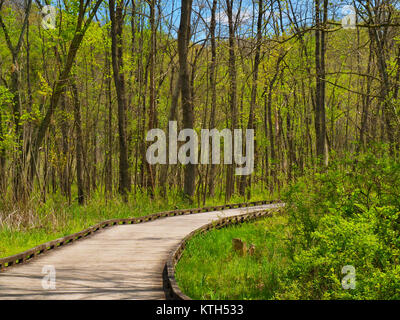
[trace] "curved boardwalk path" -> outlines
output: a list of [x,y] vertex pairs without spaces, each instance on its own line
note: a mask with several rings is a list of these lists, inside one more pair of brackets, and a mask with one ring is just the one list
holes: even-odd
[[[163,288],[162,271],[170,253],[186,235],[202,226],[220,218],[248,213],[269,208],[277,208],[280,204],[272,204],[247,208],[243,208],[172,217],[135,225],[122,225],[100,231],[87,239],[79,241],[53,251],[27,264],[13,267],[0,274],[0,299],[59,299],[63,300],[124,299],[165,299]],[[52,265],[56,270],[56,290],[43,290],[42,285],[42,280],[45,275],[42,272],[43,266]]]

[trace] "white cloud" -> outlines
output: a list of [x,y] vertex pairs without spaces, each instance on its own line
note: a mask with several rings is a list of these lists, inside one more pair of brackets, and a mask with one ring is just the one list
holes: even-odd
[[[242,24],[251,23],[253,16],[252,12],[248,9],[244,8],[240,12],[239,23]],[[228,26],[229,24],[228,15],[227,17],[226,11],[222,10],[216,13],[216,20],[217,24]],[[210,23],[212,17],[208,17],[204,20],[208,23]],[[235,21],[237,18],[238,13],[237,11],[233,13]]]

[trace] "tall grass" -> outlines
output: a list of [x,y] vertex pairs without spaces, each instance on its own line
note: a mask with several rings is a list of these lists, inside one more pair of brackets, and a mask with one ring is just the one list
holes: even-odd
[[[184,293],[194,299],[223,299],[227,300],[234,299],[240,300],[251,299],[274,299],[274,293],[280,286],[280,275],[287,265],[286,238],[286,219],[282,214],[257,221],[213,231],[196,236],[188,242],[182,257],[176,268],[176,275],[178,283]],[[232,247],[232,238],[239,238],[245,242],[254,244],[256,248],[254,256],[247,255],[243,256],[235,252]]]

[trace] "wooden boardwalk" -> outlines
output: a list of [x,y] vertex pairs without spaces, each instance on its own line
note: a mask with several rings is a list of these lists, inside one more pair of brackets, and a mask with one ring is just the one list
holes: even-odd
[[[125,299],[154,300],[165,299],[163,288],[162,273],[164,266],[169,254],[186,235],[202,226],[220,218],[253,212],[261,209],[274,208],[281,205],[278,204],[260,206],[172,217],[140,224],[118,226],[100,231],[86,240],[79,241],[53,251],[27,264],[13,267],[0,274],[0,299],[5,300],[36,299],[77,300],[116,299],[120,300]],[[42,281],[45,275],[41,273],[44,266],[54,266],[56,273],[56,290],[45,290],[42,286]]]

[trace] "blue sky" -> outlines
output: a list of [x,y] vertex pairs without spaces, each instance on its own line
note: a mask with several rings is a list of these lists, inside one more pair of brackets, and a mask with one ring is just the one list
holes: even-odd
[[[192,16],[193,28],[193,34],[192,41],[197,42],[205,39],[208,33],[208,26],[211,14],[212,0],[193,0],[193,12]],[[253,0],[234,0],[234,13],[237,14],[240,10],[240,19],[242,23],[239,23],[238,35],[244,37],[255,31],[255,26],[258,13],[257,11],[258,5],[253,6]],[[160,0],[162,19],[162,25],[166,33],[172,24],[171,32],[172,36],[176,37],[180,21],[180,14],[181,0]],[[302,24],[309,25],[313,24],[313,0],[293,0],[292,3],[298,21],[302,21]],[[223,37],[227,36],[227,18],[225,12],[225,0],[219,0],[217,11],[217,32],[219,36]],[[342,9],[353,2],[352,0],[339,1],[334,0],[330,2],[330,18],[334,18],[338,21],[342,19],[343,15],[347,13]],[[98,15],[99,19],[107,9],[108,1],[106,0]],[[65,0],[52,0],[53,5],[57,6]],[[274,4],[274,11],[279,13],[278,6],[278,0]],[[290,21],[284,16],[284,23]],[[269,17],[269,8],[266,13],[266,17]],[[269,6],[270,0],[264,0]],[[148,5],[144,4],[147,11]]]
[[[198,32],[193,35],[193,41],[198,41],[205,38],[207,33],[207,28],[204,24],[204,22],[208,23],[210,19],[211,13],[212,0],[193,0],[193,7],[192,21],[199,21],[195,29]],[[258,14],[258,3],[254,8],[252,0],[236,0],[234,3],[234,12],[236,15],[240,9],[241,28],[238,32],[243,35],[252,31],[255,27],[256,21]],[[171,22],[176,32],[179,26],[181,0],[161,0],[162,13],[167,21],[169,25]],[[293,7],[298,19],[304,23],[309,25],[313,23],[313,0],[292,0]],[[217,15],[218,24],[217,31],[222,36],[226,35],[227,31],[227,18],[225,12],[225,0],[220,0],[218,4]],[[342,9],[347,5],[351,4],[353,0],[337,1],[330,1],[330,17],[340,21],[346,12]],[[273,11],[278,12],[278,2],[275,2]],[[266,16],[269,15],[270,10],[267,10]],[[287,17],[284,17],[284,21],[288,22]],[[203,18],[199,19],[199,12]]]

